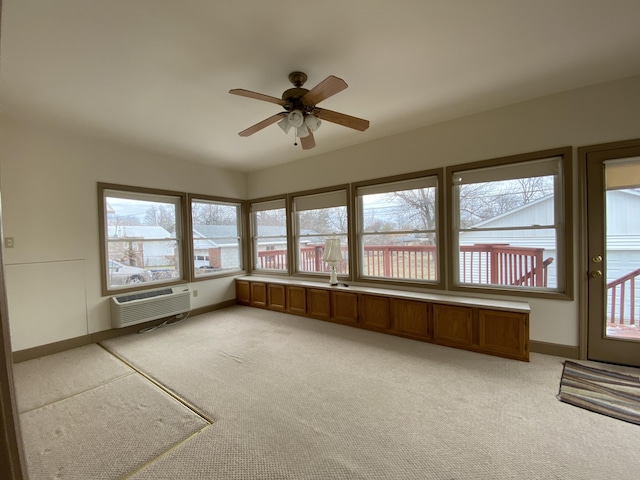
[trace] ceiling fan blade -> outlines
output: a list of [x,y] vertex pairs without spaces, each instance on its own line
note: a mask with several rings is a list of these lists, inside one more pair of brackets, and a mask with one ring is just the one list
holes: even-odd
[[303,150],[308,150],[314,148],[316,145],[314,137],[312,132],[309,131],[309,135],[300,139],[301,145]]
[[284,106],[288,103],[279,98],[242,89],[233,89],[228,92],[231,94],[240,96],[259,100]]
[[242,137],[247,137],[257,132],[278,121],[286,115],[286,112],[281,112],[266,119],[238,133],[238,135]]
[[328,76],[327,78],[314,87],[301,98],[301,102],[305,105],[310,106],[314,106],[318,103],[340,92],[348,87],[347,83],[343,80],[334,76]]
[[319,118],[323,120],[341,125],[361,131],[364,131],[369,128],[369,121],[330,110],[320,108],[316,108],[313,113]]

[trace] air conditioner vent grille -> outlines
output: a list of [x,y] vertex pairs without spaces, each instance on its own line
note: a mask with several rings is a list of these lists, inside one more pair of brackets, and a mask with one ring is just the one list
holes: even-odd
[[190,302],[191,293],[187,285],[162,289],[115,297],[111,297],[111,315],[112,327],[117,328],[132,325],[157,319],[170,317],[182,313],[188,312],[191,308]]
[[171,288],[167,288],[167,289],[148,291],[132,294],[120,296],[116,297],[116,299],[119,303],[123,303],[135,300],[150,298],[163,295],[169,295],[173,293],[173,291]]

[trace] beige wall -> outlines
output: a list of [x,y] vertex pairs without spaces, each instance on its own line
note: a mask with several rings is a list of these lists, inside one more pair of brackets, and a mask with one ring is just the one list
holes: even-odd
[[[4,235],[15,238],[15,248],[5,250],[10,317],[14,351],[110,328],[108,302],[101,295],[96,183],[100,181],[239,198],[254,198],[349,182],[568,145],[578,146],[640,137],[640,76],[629,79],[571,91],[458,119],[246,175],[190,163],[90,137],[35,125],[6,117],[0,121],[0,187],[2,192]],[[532,305],[531,340],[574,346],[578,344],[578,302],[523,299]],[[196,283],[200,295],[192,301],[195,308],[234,299],[233,280],[228,278]]]
[[[577,146],[640,138],[640,76],[579,89],[509,106],[415,130],[331,153],[248,174],[247,193],[252,198],[303,190],[486,159],[565,146]],[[530,333],[533,340],[573,346],[578,345],[578,301],[523,299],[529,302],[532,308]],[[574,217],[578,218],[578,188],[574,192]],[[578,251],[577,222],[575,228],[576,266]],[[318,142],[322,141],[320,130],[316,137]],[[577,283],[579,272],[575,272],[575,278]],[[374,117],[370,122],[375,126]]]
[[[92,333],[110,328],[108,300],[101,296],[99,255],[97,181],[173,190],[243,199],[246,195],[246,177],[242,174],[185,162],[82,135],[47,128],[20,120],[4,118],[0,124],[0,185],[2,194],[4,235],[15,239],[15,247],[5,250],[9,310],[13,351]],[[231,278],[196,283],[198,297],[192,299],[192,306],[196,308],[233,299],[236,293]]]

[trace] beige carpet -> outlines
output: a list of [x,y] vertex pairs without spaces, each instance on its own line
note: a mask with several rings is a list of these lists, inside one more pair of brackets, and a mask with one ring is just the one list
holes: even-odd
[[105,347],[175,391],[214,418],[216,423],[202,435],[186,443],[131,477],[138,480],[215,478],[234,479],[498,479],[549,478],[568,479],[609,478],[636,479],[640,453],[635,446],[640,432],[635,426],[570,407],[555,399],[564,359],[535,354],[529,364],[397,338],[305,318],[238,306],[143,335],[123,337],[105,342]]
[[[140,335],[136,334],[104,342],[104,347],[165,386],[211,417],[215,423],[126,475],[84,478],[128,478],[137,480],[244,479],[584,479],[637,479],[640,453],[637,447],[638,427],[561,403],[556,398],[564,358],[532,354],[530,364],[393,337],[310,319],[246,307],[236,306]],[[109,430],[122,441],[131,436],[129,456],[146,443],[122,424]],[[155,440],[151,430],[145,438]],[[135,409],[135,403],[120,409]]]
[[132,369],[99,346],[94,344],[81,347],[57,354],[19,363],[14,365],[14,379],[16,389],[19,393],[17,400],[19,412],[24,412],[90,389],[125,375],[133,373]]
[[[19,414],[30,480],[51,479],[70,479],[85,480],[122,478],[155,459],[206,427],[210,424],[98,346],[94,345],[16,365],[17,398],[20,405],[34,407]],[[87,373],[93,366],[96,375],[93,381]]]

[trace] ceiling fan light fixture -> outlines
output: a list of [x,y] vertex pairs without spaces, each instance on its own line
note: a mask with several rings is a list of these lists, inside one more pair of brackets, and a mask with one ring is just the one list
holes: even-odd
[[310,131],[305,124],[302,124],[301,126],[297,128],[297,134],[298,138],[304,138],[310,135]]
[[299,110],[292,110],[287,116],[288,121],[291,127],[297,128],[301,127],[304,123],[304,114]]
[[287,117],[284,117],[283,119],[278,122],[278,126],[286,133],[288,133],[291,127],[291,125]]
[[306,126],[311,132],[315,132],[319,127],[321,124],[321,120],[315,116],[311,114],[310,114],[308,115],[307,115],[304,122]]

